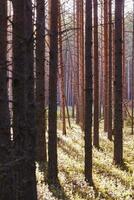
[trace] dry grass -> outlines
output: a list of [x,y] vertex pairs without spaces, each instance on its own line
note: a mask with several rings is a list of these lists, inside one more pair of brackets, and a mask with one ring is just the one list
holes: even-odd
[[72,129],[68,129],[67,136],[63,136],[61,130],[61,123],[59,120],[58,125],[59,130],[58,133],[58,150],[59,172],[59,185],[56,187],[52,186],[49,188],[47,183],[44,183],[44,173],[37,170],[38,186],[39,200],[53,200],[58,199],[65,200],[63,199],[74,200],[111,200],[133,200],[134,198],[134,150],[134,137],[130,133],[130,128],[125,127],[124,132],[124,153],[125,169],[121,169],[116,167],[113,163],[113,143],[107,140],[107,135],[103,131],[103,121],[100,125],[100,147],[101,147],[99,151],[93,148],[93,171],[94,187],[90,187],[84,180],[83,170],[84,168],[84,137],[82,132],[80,128],[72,122]]

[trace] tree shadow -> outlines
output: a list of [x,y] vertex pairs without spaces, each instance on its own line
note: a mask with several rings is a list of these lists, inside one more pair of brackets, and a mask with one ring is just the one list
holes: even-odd
[[78,160],[78,158],[80,162],[81,161],[83,160],[83,155],[79,153],[79,152],[76,148],[69,144],[61,138],[59,138],[58,143],[59,147],[67,154],[70,156],[71,156],[75,159]]
[[47,163],[43,162],[37,162],[38,166],[38,169],[36,169],[40,172],[38,173],[41,173],[43,178],[42,180],[45,184],[47,181]]
[[60,183],[59,179],[54,182],[56,183],[51,184],[51,182],[50,184],[48,180],[48,183],[50,192],[54,195],[53,196],[59,199],[65,200],[69,200],[69,199],[66,194],[64,190],[64,189]]
[[124,159],[123,162],[120,167],[121,170],[124,171],[129,172],[127,173],[133,174],[133,172],[129,167],[125,161]]

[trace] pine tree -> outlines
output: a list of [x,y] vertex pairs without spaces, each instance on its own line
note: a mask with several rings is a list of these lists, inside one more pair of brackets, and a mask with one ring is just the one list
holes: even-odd
[[93,143],[94,141],[94,146],[97,148],[99,148],[99,68],[98,63],[99,65],[98,60],[98,5],[97,0],[94,0],[94,139]]
[[13,77],[13,116],[14,148],[14,160],[15,164],[14,171],[14,191],[15,199],[24,200],[24,199],[33,200],[37,199],[36,185],[35,166],[35,145],[36,137],[35,114],[34,91],[34,84],[33,61],[33,34],[32,11],[32,4],[31,0],[21,0],[23,1],[13,0],[13,7],[14,15],[13,22],[14,26],[13,27]]
[[86,181],[92,184],[92,105],[93,101],[92,82],[92,0],[86,0],[86,12],[85,31],[85,111],[84,109],[85,117],[85,130],[84,128],[85,136],[85,177]]
[[0,199],[5,200],[12,200],[13,198],[12,188],[11,175],[11,168],[8,164],[9,160],[9,156],[11,156],[10,149],[10,122],[9,105],[8,94],[8,90],[7,63],[7,56],[6,58],[7,50],[7,2],[8,1],[4,0],[0,2]]
[[36,35],[36,101],[37,107],[36,111],[37,129],[37,140],[36,153],[36,157],[37,161],[45,161],[46,163],[47,156],[46,149],[46,145],[45,126],[45,1],[43,0],[37,0],[37,11],[36,28],[37,28]]
[[51,0],[50,3],[50,55],[49,74],[49,107],[48,126],[48,131],[49,135],[48,142],[48,179],[50,183],[55,183],[57,180],[58,171],[57,156],[57,82],[58,62],[58,0]]
[[114,160],[117,165],[121,166],[123,162],[123,126],[122,107],[122,103],[123,99],[122,92],[122,18],[123,4],[123,0],[116,0],[115,3],[115,74],[114,93],[115,102],[114,115],[114,137],[115,135],[114,142]]

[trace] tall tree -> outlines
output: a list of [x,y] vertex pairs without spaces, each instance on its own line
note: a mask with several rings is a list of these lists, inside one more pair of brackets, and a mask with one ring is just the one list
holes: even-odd
[[123,0],[115,0],[115,74],[114,93],[115,102],[114,115],[114,136],[115,134],[114,143],[114,158],[115,164],[120,165],[118,166],[122,165],[123,161],[123,127],[122,106],[122,96],[123,98],[122,92],[123,94],[122,85],[122,22]]
[[63,125],[62,130],[64,135],[66,135],[66,119],[65,108],[66,104],[65,99],[65,83],[64,70],[63,55],[63,42],[62,33],[61,14],[61,7],[60,0],[59,1],[59,13],[58,17],[59,16],[58,20],[59,36],[59,62],[60,66],[59,67],[59,71],[58,69],[59,73],[57,74],[59,74],[60,90],[60,95],[61,95],[60,99],[61,103],[61,107],[62,123],[62,127]]
[[23,1],[13,0],[13,9],[14,13],[13,20],[13,77],[13,112],[14,118],[13,116],[14,146],[14,158],[15,162],[14,173],[14,191],[15,199],[24,200],[24,199],[35,200],[37,199],[36,183],[35,168],[35,144],[36,138],[35,115],[34,92],[34,84],[33,61],[33,34],[32,11],[32,4],[31,0],[21,0]]
[[104,131],[107,132],[108,130],[108,0],[104,0]]
[[94,145],[95,147],[99,148],[99,68],[98,63],[99,65],[98,60],[98,4],[97,0],[94,0],[94,141],[93,139]]
[[108,79],[109,82],[108,87],[109,85],[108,96],[108,102],[109,106],[108,109],[109,107],[108,112],[108,139],[111,140],[112,140],[112,54],[113,56],[112,51],[112,2],[113,1],[109,0],[109,72],[108,77],[109,81]]
[[50,183],[55,183],[57,179],[58,172],[57,159],[57,81],[58,61],[58,0],[51,0],[50,3],[51,7],[50,5],[50,55],[49,74],[49,107],[48,126],[48,131],[49,135],[48,142],[48,178]]
[[80,44],[79,49],[80,47],[79,52],[79,115],[80,123],[82,130],[84,127],[84,4],[83,0],[79,0],[79,11],[78,9],[79,15],[79,28],[78,26],[79,30],[79,35],[80,33],[79,38],[80,36],[79,41],[79,46]]
[[134,86],[134,0],[133,1],[133,32],[132,47],[132,84],[131,82],[132,86],[131,85],[132,89],[131,87],[132,94],[132,130],[131,131],[133,136],[134,132],[134,90],[133,92]]
[[36,98],[37,110],[36,114],[37,126],[37,138],[36,153],[36,157],[37,161],[45,161],[45,163],[47,158],[46,147],[46,143],[45,128],[46,130],[45,123],[45,1],[43,0],[37,0],[37,13],[36,26],[37,30],[36,35]]
[[78,125],[80,121],[80,117],[79,102],[79,81],[80,83],[79,76],[79,69],[80,61],[79,63],[80,59],[80,41],[79,43],[80,39],[80,30],[79,19],[80,11],[79,13],[80,7],[80,1],[76,1],[76,26],[77,30],[76,35],[76,44],[77,52],[76,61],[77,59],[76,64],[76,122]]
[[85,31],[85,111],[84,109],[85,117],[85,126],[84,130],[85,134],[85,178],[88,183],[89,181],[89,184],[92,184],[92,105],[93,101],[92,86],[92,0],[86,0],[86,12]]
[[8,93],[7,82],[8,84],[7,69],[7,56],[6,58],[7,50],[7,2],[8,1],[4,0],[0,3],[0,51],[0,199],[6,200],[13,199],[13,197],[11,191],[12,185],[10,177],[11,168],[8,169],[7,164],[9,160],[10,150],[10,119],[9,110]]

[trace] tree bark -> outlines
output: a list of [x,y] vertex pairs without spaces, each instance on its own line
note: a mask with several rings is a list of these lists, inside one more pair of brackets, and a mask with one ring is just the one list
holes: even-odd
[[0,199],[5,200],[13,200],[12,185],[13,184],[11,180],[11,168],[8,164],[9,160],[9,156],[11,156],[10,151],[11,151],[10,146],[10,117],[9,110],[8,91],[8,86],[7,67],[7,56],[6,58],[7,50],[7,0],[2,0],[0,6]]
[[108,130],[108,0],[105,0],[104,3],[104,131],[107,132]]
[[122,109],[122,104],[123,98],[122,100],[123,95],[122,82],[122,43],[122,18],[123,4],[123,0],[116,0],[115,3],[115,79],[114,88],[115,102],[114,121],[114,136],[115,134],[114,143],[114,160],[117,165],[121,166],[123,162],[123,132],[122,128],[123,124]]
[[37,127],[37,138],[36,153],[36,157],[37,161],[41,162],[42,161],[46,162],[47,158],[46,147],[46,137],[45,133],[46,129],[45,120],[45,1],[43,0],[37,0],[37,10],[36,29],[37,27],[36,36],[36,99],[37,109],[36,113]]
[[32,12],[32,2],[29,0],[21,0],[23,1],[14,0],[13,3],[14,14],[13,23],[14,24],[13,29],[13,67],[14,65],[13,72],[13,116],[14,146],[14,150],[13,154],[14,158],[14,191],[15,199],[24,200],[24,199],[33,200],[37,200],[36,182],[35,169],[35,152],[36,136],[35,115],[34,92],[34,85],[33,62],[33,35]]
[[108,76],[109,80],[109,85],[108,83],[109,88],[108,93],[109,91],[108,98],[109,103],[108,109],[109,107],[108,112],[108,139],[111,140],[112,140],[112,2],[113,1],[109,0],[109,72]]
[[55,183],[57,180],[58,173],[57,154],[57,81],[58,61],[58,0],[51,0],[50,15],[50,56],[49,75],[49,107],[48,126],[48,131],[49,135],[48,144],[48,179],[50,183]]
[[99,148],[99,68],[98,64],[99,66],[98,59],[98,5],[97,0],[94,0],[94,138],[93,142],[95,147],[98,148]]
[[85,180],[90,184],[92,184],[92,105],[93,101],[92,82],[92,1],[90,0],[86,0],[86,13],[85,32],[85,111],[84,109],[85,117],[85,126],[84,130],[85,134]]

